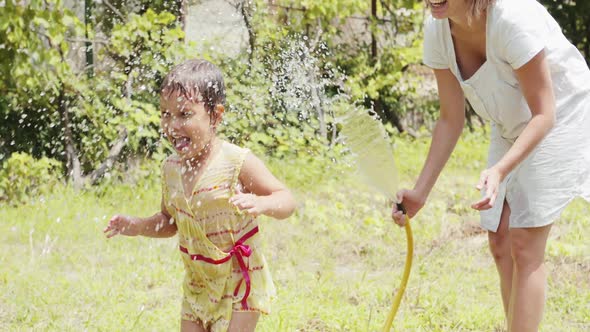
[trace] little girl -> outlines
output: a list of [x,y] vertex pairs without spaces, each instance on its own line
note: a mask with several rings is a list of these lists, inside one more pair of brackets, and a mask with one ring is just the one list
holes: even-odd
[[162,170],[162,196],[161,211],[148,218],[141,218],[117,215],[113,216],[104,231],[109,238],[119,234],[131,236],[170,237],[178,233],[180,254],[186,271],[184,280],[181,331],[254,331],[260,313],[268,313],[270,309],[270,298],[274,293],[274,288],[266,262],[258,247],[258,227],[256,217],[261,214],[280,219],[290,216],[295,208],[295,202],[289,190],[271,174],[262,161],[248,151],[216,137],[216,129],[224,113],[225,90],[222,74],[216,66],[204,60],[191,60],[173,68],[161,85],[161,125],[164,133],[175,149],[176,155],[166,158]]

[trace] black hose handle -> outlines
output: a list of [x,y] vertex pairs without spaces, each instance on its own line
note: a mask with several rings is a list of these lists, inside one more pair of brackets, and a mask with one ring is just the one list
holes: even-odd
[[405,208],[402,203],[396,203],[396,206],[398,211],[402,211],[402,212],[405,216],[407,213],[406,209]]

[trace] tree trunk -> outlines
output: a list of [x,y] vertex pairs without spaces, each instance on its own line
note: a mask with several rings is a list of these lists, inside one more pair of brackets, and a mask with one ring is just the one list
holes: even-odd
[[274,17],[277,13],[276,6],[276,0],[268,0],[269,14]]
[[373,111],[382,119],[386,121],[391,123],[401,133],[406,131],[406,129],[401,122],[400,118],[395,113],[390,111],[385,108],[384,104],[380,98],[376,99],[378,100],[373,101]]
[[320,135],[328,142],[328,136],[327,127],[325,119],[325,116],[323,108],[323,103],[320,96],[319,90],[315,84],[312,88],[312,99],[313,107],[318,115],[318,117],[320,124]]
[[188,4],[187,0],[177,0],[177,5],[179,9],[179,15],[178,20],[181,26],[182,31],[186,33],[186,18],[188,14]]
[[60,90],[58,101],[58,111],[60,115],[63,131],[63,138],[66,151],[67,161],[67,172],[68,176],[72,181],[75,189],[80,189],[83,184],[83,180],[81,166],[78,156],[73,137],[73,133],[71,129],[71,124],[68,103],[65,96],[65,88],[62,83]]
[[255,40],[256,36],[252,25],[251,18],[250,4],[251,4],[250,0],[243,0],[241,4],[241,8],[240,9],[242,17],[243,17],[244,23],[247,29],[248,35],[249,52],[248,57],[248,64],[251,66],[254,58],[255,46]]
[[375,33],[375,29],[374,25],[377,19],[377,0],[371,0],[371,29],[370,27],[371,35],[371,63],[376,63],[377,59],[377,39]]
[[[130,70],[127,74],[127,79],[125,83],[125,89],[124,94],[128,102],[131,103],[131,99],[133,94],[133,80],[132,71]],[[128,67],[131,68],[133,67]]]
[[94,64],[93,53],[93,44],[90,40],[89,35],[90,35],[88,30],[93,26],[92,14],[93,4],[93,0],[85,0],[84,4],[85,4],[84,12],[85,34],[86,41],[85,43],[86,69],[87,75],[90,79],[94,74],[94,67],[93,62]]

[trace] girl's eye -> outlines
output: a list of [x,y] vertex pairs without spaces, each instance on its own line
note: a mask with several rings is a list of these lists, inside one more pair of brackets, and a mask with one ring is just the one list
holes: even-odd
[[163,118],[167,118],[170,117],[170,113],[168,112],[162,112],[161,115]]
[[184,117],[188,117],[192,115],[192,113],[190,112],[181,112],[181,116]]

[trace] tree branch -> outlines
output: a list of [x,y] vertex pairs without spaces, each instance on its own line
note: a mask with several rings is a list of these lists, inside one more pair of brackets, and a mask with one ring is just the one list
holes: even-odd
[[100,166],[89,175],[89,178],[92,185],[95,185],[102,176],[113,167],[114,163],[119,156],[123,149],[126,144],[127,132],[126,128],[122,127],[119,133],[119,136],[111,148],[107,157]]
[[107,0],[102,0],[103,3],[112,10],[114,14],[116,14],[124,23],[126,20],[126,19],[122,13],[117,9]]

